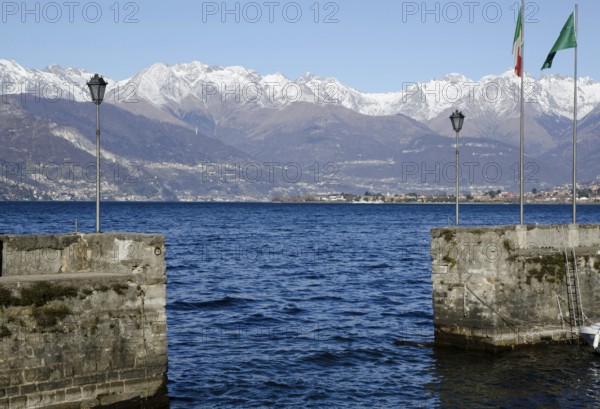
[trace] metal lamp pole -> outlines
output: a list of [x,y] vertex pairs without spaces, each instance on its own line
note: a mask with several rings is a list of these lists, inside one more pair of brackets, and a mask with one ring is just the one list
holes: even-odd
[[456,176],[456,189],[455,193],[456,197],[455,214],[455,225],[458,226],[459,224],[459,133],[462,128],[464,121],[465,116],[460,111],[456,110],[450,117],[451,122],[454,130],[456,134],[456,143],[455,147],[456,161],[455,178]]
[[456,145],[455,143],[456,151],[456,162],[455,177],[456,181],[455,196],[456,201],[455,208],[455,225],[458,226],[459,224],[459,147],[458,149],[459,141],[459,131],[456,131]]
[[104,98],[105,90],[108,83],[102,77],[97,74],[95,74],[87,84],[90,90],[92,100],[96,106],[96,233],[100,233],[100,119],[99,108]]
[[100,105],[99,102],[96,106],[96,233],[100,233],[100,177],[100,134],[99,109]]

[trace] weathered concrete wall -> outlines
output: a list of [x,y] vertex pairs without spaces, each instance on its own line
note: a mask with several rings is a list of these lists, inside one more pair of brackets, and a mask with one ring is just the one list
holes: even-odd
[[572,264],[572,249],[575,250],[583,311],[591,321],[600,321],[600,225],[550,225],[546,226],[502,226],[445,228],[433,229],[431,249],[435,338],[437,344],[460,345],[493,350],[527,344],[572,340],[565,272],[565,247]]
[[2,247],[2,269],[0,275],[0,408],[77,408],[107,406],[129,401],[131,407],[168,407],[166,392],[167,355],[165,245],[164,237],[157,235],[127,234],[72,234],[44,236],[0,236]]

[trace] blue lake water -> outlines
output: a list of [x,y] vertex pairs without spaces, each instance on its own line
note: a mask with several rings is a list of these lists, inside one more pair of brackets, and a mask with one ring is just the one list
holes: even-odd
[[[584,346],[558,346],[534,348],[495,355],[432,347],[433,336],[429,244],[429,228],[447,225],[454,215],[453,205],[357,205],[108,203],[102,206],[104,231],[160,232],[167,237],[169,364],[169,391],[173,408],[344,407],[358,408],[501,407],[600,407],[600,358]],[[73,231],[77,218],[80,231],[93,232],[95,220],[94,203],[0,203],[0,233],[63,233]],[[472,225],[514,224],[518,222],[518,205],[475,205],[461,207],[461,223]],[[571,213],[569,206],[526,206],[526,223],[570,223]],[[600,206],[579,206],[579,223],[600,223]]]

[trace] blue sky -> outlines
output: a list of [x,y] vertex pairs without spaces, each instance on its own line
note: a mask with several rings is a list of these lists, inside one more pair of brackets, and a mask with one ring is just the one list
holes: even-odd
[[[308,71],[325,77],[335,77],[350,86],[366,92],[385,92],[401,90],[403,83],[430,80],[456,71],[476,80],[487,74],[500,74],[512,66],[511,50],[519,1],[432,1],[366,0],[308,1],[301,0],[215,1],[184,0],[162,1],[61,1],[54,2],[1,2],[0,58],[15,60],[25,67],[40,68],[53,64],[85,68],[118,80],[127,78],[155,62],[177,63],[197,60],[213,65],[241,65],[265,74],[280,72],[294,80]],[[525,70],[535,77],[541,76],[540,67],[576,2],[569,0],[527,2]],[[600,55],[598,51],[600,4],[599,0],[579,0],[579,73],[600,81]],[[573,75],[573,50],[565,50],[557,55],[553,68],[543,73]]]

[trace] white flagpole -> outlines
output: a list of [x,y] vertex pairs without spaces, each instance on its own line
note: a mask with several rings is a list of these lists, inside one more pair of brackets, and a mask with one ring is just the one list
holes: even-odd
[[520,110],[520,224],[524,226],[524,79],[525,75],[524,64],[524,32],[525,20],[524,16],[525,0],[522,0],[521,11],[521,34],[522,38],[521,51],[521,75]]
[[[572,202],[573,209],[572,213],[573,221],[574,226],[577,223],[576,214],[577,186],[577,111],[577,97],[578,93],[577,84],[577,55],[578,43],[577,43],[574,50],[574,107],[573,130],[573,194],[573,204]],[[576,41],[578,42],[578,4],[575,5],[574,20]]]

